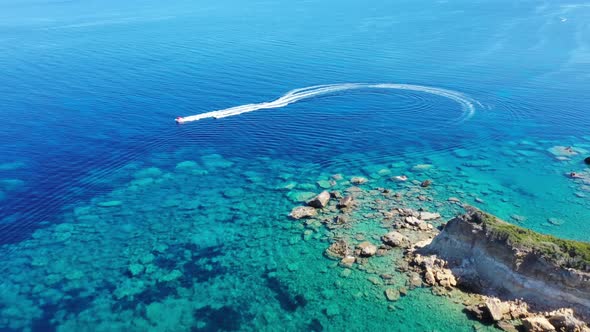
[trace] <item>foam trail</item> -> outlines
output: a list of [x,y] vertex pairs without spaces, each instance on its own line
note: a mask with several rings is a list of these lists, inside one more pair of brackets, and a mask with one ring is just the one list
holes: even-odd
[[428,93],[448,98],[458,103],[462,106],[464,113],[460,120],[463,121],[472,117],[475,112],[475,108],[474,103],[478,102],[461,93],[456,91],[439,88],[418,85],[386,83],[375,84],[359,83],[347,83],[343,84],[320,85],[297,89],[291,91],[274,101],[243,105],[215,111],[184,117],[182,118],[181,123],[195,121],[207,118],[215,118],[217,119],[232,116],[263,109],[281,108],[293,103],[318,96],[349,90],[364,89],[385,89],[408,90]]

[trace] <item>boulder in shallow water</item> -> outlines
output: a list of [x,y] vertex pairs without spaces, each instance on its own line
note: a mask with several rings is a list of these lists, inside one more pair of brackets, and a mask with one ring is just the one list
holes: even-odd
[[397,301],[400,297],[401,296],[399,290],[391,288],[387,288],[384,293],[388,301]]
[[295,219],[308,218],[313,217],[317,215],[317,212],[315,208],[308,206],[299,206],[294,208],[291,212],[289,216]]
[[375,255],[377,251],[377,247],[371,243],[367,241],[360,243],[357,247],[360,251],[360,256],[369,257]]
[[410,240],[405,236],[398,232],[394,231],[393,231],[386,234],[381,238],[384,243],[391,246],[398,247],[405,247],[409,246],[410,242]]
[[590,165],[590,157],[587,157],[584,159],[584,163],[588,165]]
[[340,261],[340,265],[346,267],[352,267],[356,260],[357,259],[353,256],[346,256]]
[[330,199],[330,194],[328,191],[324,191],[312,199],[307,202],[307,205],[316,208],[322,208],[326,207]]
[[424,181],[419,185],[424,188],[425,188],[429,187],[432,183],[432,181],[430,180],[426,180]]

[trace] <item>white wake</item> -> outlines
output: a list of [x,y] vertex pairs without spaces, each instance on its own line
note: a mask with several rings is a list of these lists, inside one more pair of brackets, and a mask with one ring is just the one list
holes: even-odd
[[462,106],[463,114],[460,120],[463,121],[472,117],[475,112],[475,104],[479,103],[464,94],[455,91],[439,88],[418,85],[385,83],[379,84],[355,83],[347,83],[345,84],[319,85],[293,90],[274,101],[243,105],[215,111],[184,117],[177,118],[177,122],[188,122],[195,121],[207,118],[215,118],[217,119],[232,116],[263,109],[281,108],[296,102],[314,97],[348,90],[367,89],[388,89],[417,91],[436,95],[448,98],[458,103]]

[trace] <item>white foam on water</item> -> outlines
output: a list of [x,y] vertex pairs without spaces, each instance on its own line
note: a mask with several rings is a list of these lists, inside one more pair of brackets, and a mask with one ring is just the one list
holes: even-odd
[[367,89],[383,89],[406,90],[428,93],[450,99],[460,104],[463,110],[463,114],[460,120],[464,121],[472,117],[475,112],[475,108],[474,104],[481,104],[462,93],[451,90],[426,86],[406,84],[382,83],[378,84],[356,83],[347,83],[343,84],[320,85],[297,89],[291,91],[274,101],[243,105],[190,116],[182,117],[181,123],[196,121],[208,118],[223,118],[264,109],[281,108],[293,103],[303,100],[323,95],[350,90]]

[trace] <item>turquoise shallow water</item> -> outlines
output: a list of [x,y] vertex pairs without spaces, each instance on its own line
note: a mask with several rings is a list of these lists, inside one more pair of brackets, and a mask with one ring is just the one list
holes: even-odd
[[[370,179],[360,188],[366,193],[379,186],[409,194],[404,204],[439,212],[447,219],[461,211],[446,199],[456,197],[524,227],[568,238],[590,241],[590,173],[581,160],[590,154],[588,100],[590,64],[588,41],[590,9],[587,5],[565,2],[426,2],[378,1],[370,5],[351,2],[204,2],[172,1],[162,4],[134,1],[123,4],[112,2],[7,1],[0,5],[0,98],[4,120],[0,125],[0,331],[98,331],[333,330],[462,331],[493,329],[470,320],[454,300],[432,295],[428,289],[415,289],[393,304],[384,298],[385,283],[369,280],[382,274],[393,274],[394,286],[406,285],[394,267],[395,252],[369,260],[369,268],[345,270],[323,255],[333,234],[318,222],[307,223],[288,219],[291,209],[322,189],[346,190],[353,175]],[[460,103],[422,91],[360,89],[309,98],[282,108],[261,110],[226,118],[175,125],[172,119],[245,104],[271,101],[298,87],[351,82],[416,84],[457,91],[474,100],[475,115],[466,120]],[[377,242],[388,227],[362,208],[353,215],[354,223],[349,232],[354,243],[367,239]],[[416,183],[430,178],[434,182],[427,192],[418,192]],[[410,181],[400,184],[389,178],[405,173]],[[574,180],[565,175],[574,170],[584,177]],[[330,184],[333,174],[342,174],[343,179]]]

